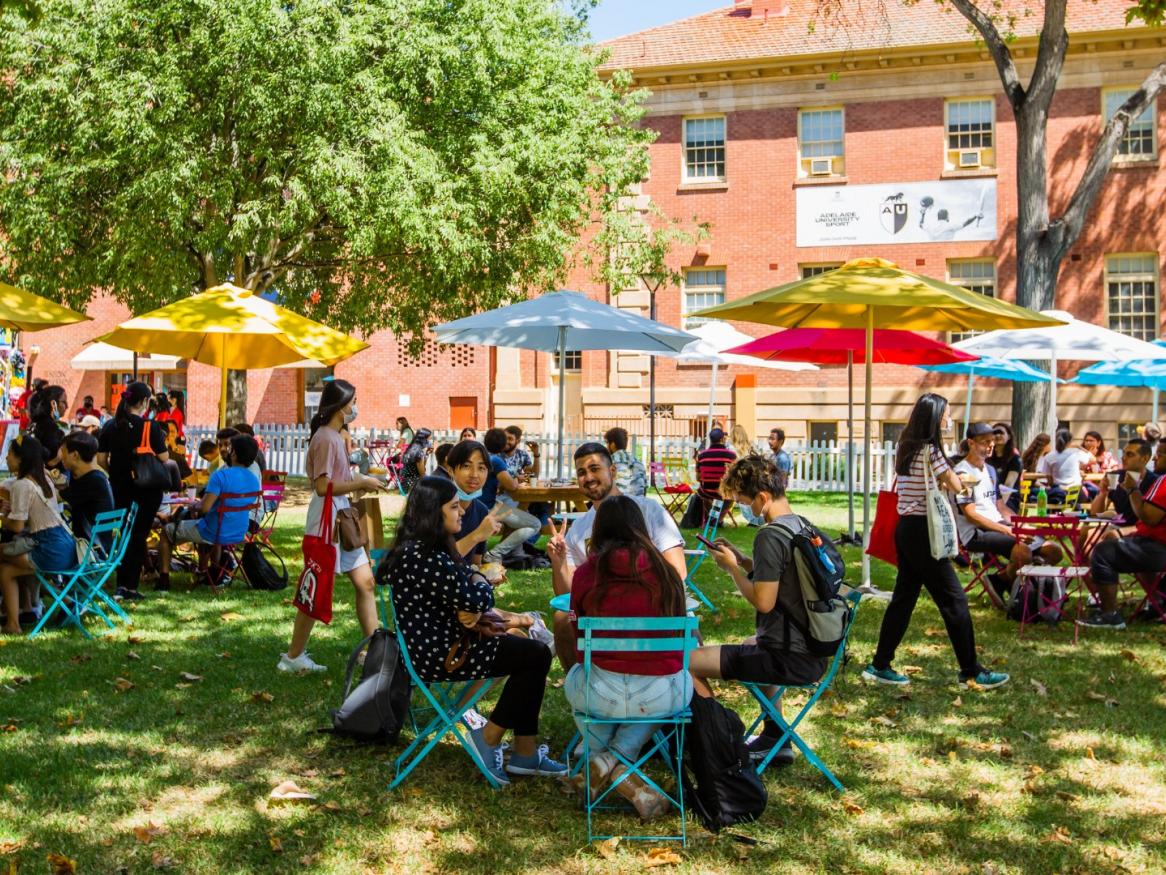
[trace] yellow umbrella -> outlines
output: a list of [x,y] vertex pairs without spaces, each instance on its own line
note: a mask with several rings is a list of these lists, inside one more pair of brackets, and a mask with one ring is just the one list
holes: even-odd
[[[904,271],[892,262],[876,258],[861,258],[847,262],[838,269],[766,290],[739,300],[694,312],[691,316],[738,320],[782,327],[865,328],[866,362],[872,361],[874,328],[947,331],[988,330],[1002,328],[1035,328],[1063,324],[1060,320],[928,277]],[[871,368],[868,363],[865,369],[865,418],[863,471],[864,547],[869,542],[871,458],[869,443],[871,424]],[[869,585],[869,558],[863,553],[863,583]]]
[[311,358],[328,367],[366,348],[368,344],[281,307],[248,290],[229,284],[224,284],[143,315],[132,318],[96,340],[140,352],[160,353],[194,360],[222,368],[220,411],[220,426],[225,425],[227,370],[272,368]]
[[44,298],[7,284],[0,281],[0,327],[25,331],[34,331],[87,321],[90,317]]

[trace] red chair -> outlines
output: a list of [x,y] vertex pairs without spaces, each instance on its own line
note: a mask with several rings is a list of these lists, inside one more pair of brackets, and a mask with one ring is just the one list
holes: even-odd
[[[1067,602],[1073,596],[1077,596],[1076,621],[1081,618],[1085,601],[1089,591],[1087,580],[1089,569],[1087,565],[1054,566],[1030,564],[1019,569],[1013,591],[1021,606],[1019,636],[1023,637],[1025,626],[1039,617],[1062,616]],[[1079,539],[1080,517],[1073,515],[1015,517],[1011,520],[1013,535],[1019,539],[1042,538],[1060,545],[1065,556],[1077,560],[1077,546]],[[1074,621],[1074,645],[1078,640],[1080,625]],[[1035,601],[1035,610],[1030,608],[1030,600]]]
[[991,583],[989,575],[1003,572],[1007,566],[999,557],[993,554],[971,554],[961,545],[961,554],[972,577],[970,581],[964,588],[965,593],[971,594],[978,586],[980,590],[978,594],[986,595],[991,604],[1002,612],[1006,607],[1003,598]]
[[242,569],[241,557],[238,551],[249,539],[249,525],[244,531],[243,537],[238,542],[219,543],[219,537],[225,517],[232,514],[244,514],[249,520],[252,513],[261,507],[263,492],[257,491],[245,493],[221,493],[212,511],[215,521],[213,528],[214,533],[211,544],[202,546],[199,551],[205,555],[205,568],[201,570],[212,594],[217,594],[231,585]]
[[1148,609],[1157,615],[1160,622],[1166,623],[1166,570],[1159,572],[1145,572],[1134,574],[1135,578],[1145,594],[1135,611],[1135,617]]
[[693,492],[692,488],[688,483],[670,484],[667,470],[662,462],[650,462],[648,467],[650,480],[652,489],[662,501],[666,510],[674,517],[685,512],[688,500]]

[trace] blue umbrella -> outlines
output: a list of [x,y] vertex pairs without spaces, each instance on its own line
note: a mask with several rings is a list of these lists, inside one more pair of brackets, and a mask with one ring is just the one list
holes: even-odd
[[1037,382],[1050,380],[1050,375],[1020,360],[1008,361],[991,357],[982,357],[975,361],[936,365],[921,366],[924,370],[941,373],[967,375],[969,379],[965,407],[964,428],[970,423],[972,394],[975,378],[979,376],[1019,382]]
[[[1145,360],[1141,361],[1107,362],[1092,366],[1080,371],[1075,382],[1086,385],[1095,385],[1143,387],[1152,389],[1152,421],[1157,422],[1159,413],[1158,392],[1166,388],[1166,361]],[[1166,348],[1166,340],[1156,340],[1154,345]]]

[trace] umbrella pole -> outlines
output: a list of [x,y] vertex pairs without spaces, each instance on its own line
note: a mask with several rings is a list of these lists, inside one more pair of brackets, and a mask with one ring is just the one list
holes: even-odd
[[848,438],[847,457],[848,527],[843,542],[858,543],[855,537],[854,469],[854,458],[855,452],[854,437],[853,400],[854,389],[853,372],[853,350],[847,350],[848,400],[847,434]]
[[1051,377],[1051,409],[1048,417],[1051,421],[1048,431],[1049,435],[1054,437],[1059,424],[1058,408],[1058,386],[1057,375],[1058,369],[1055,354],[1051,361],[1050,375]]
[[221,335],[221,357],[220,361],[221,367],[219,418],[219,428],[226,428],[227,403],[228,377],[228,372],[226,364],[226,339],[227,335],[225,333]]
[[1156,387],[1152,389],[1152,414],[1151,421],[1155,423],[1159,421],[1159,398],[1160,390]]
[[870,571],[870,558],[865,549],[869,546],[870,530],[870,494],[871,472],[871,454],[870,435],[871,429],[873,338],[874,322],[874,307],[868,307],[866,312],[867,318],[865,337],[865,378],[863,484],[863,534],[862,577],[864,586],[869,586],[871,582]]
[[564,439],[565,417],[565,366],[566,326],[559,326],[559,399],[558,422],[557,469],[556,477],[560,480],[564,477]]
[[965,412],[963,428],[965,435],[971,422],[971,418],[972,400],[975,376],[974,370],[970,370],[968,379],[967,396],[965,404]]
[[711,431],[714,415],[714,409],[718,377],[719,365],[714,361],[708,410],[708,422],[706,432]]
[[139,375],[139,357],[137,351],[134,351],[132,357],[132,378],[137,383]]

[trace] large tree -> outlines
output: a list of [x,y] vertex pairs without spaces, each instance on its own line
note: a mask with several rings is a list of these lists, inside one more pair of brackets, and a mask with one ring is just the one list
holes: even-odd
[[[1061,263],[1079,237],[1129,125],[1151,105],[1166,83],[1166,60],[1154,67],[1131,97],[1106,122],[1087,163],[1060,216],[1050,216],[1047,128],[1050,110],[1064,64],[1069,41],[1066,25],[1067,0],[1023,0],[975,2],[971,0],[938,0],[956,9],[975,29],[994,62],[1016,122],[1018,207],[1016,251],[1017,263],[1017,303],[1033,309],[1049,309],[1055,305],[1057,280]],[[1025,440],[1046,427],[1046,413],[1051,408],[1051,392],[1048,383],[1013,383],[1013,415],[1014,430]],[[1017,67],[1012,47],[1018,15],[1044,15],[1031,75],[1025,83]],[[1160,26],[1166,13],[1166,0],[1132,0],[1126,20]],[[863,0],[816,0],[822,18],[844,23],[855,20],[854,10]],[[919,2],[919,0],[866,0],[867,4],[884,8],[888,2]]]
[[261,292],[275,288],[283,304],[342,329],[368,332],[383,328],[414,336],[427,327],[544,287],[559,279],[603,187],[622,188],[643,173],[640,95],[627,89],[627,77],[605,81],[596,76],[597,56],[586,49],[582,13],[550,0],[39,0],[34,16],[22,15],[6,0],[0,18],[0,269],[29,290],[81,307],[103,289],[139,312],[227,280]]

